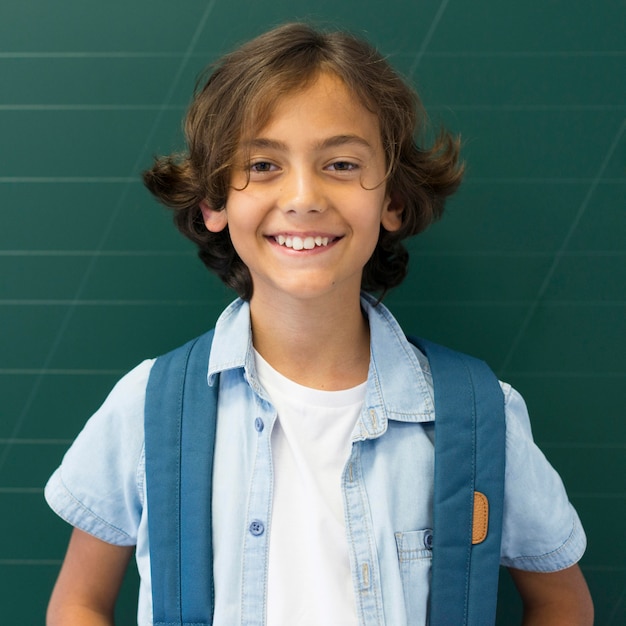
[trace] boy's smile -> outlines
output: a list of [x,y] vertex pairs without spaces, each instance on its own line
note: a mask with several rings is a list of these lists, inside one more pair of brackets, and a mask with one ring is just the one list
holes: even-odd
[[296,235],[283,234],[269,237],[272,239],[279,245],[298,251],[303,250],[313,250],[319,247],[327,247],[330,242],[331,246],[338,238],[326,236],[325,235],[300,233]]
[[401,211],[391,206],[385,183],[386,166],[377,117],[367,110],[334,74],[323,73],[310,85],[279,100],[267,124],[252,137],[242,142],[232,171],[231,186],[225,210],[217,212],[202,204],[203,214],[208,230],[218,231],[228,226],[234,247],[250,271],[253,282],[253,299],[288,296],[306,299],[338,291],[345,296],[358,296],[363,268],[377,244],[381,225],[389,231],[400,227]]

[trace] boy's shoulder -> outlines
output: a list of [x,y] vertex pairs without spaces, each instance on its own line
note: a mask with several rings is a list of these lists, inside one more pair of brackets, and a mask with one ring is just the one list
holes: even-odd
[[122,423],[132,421],[132,416],[141,416],[143,413],[147,384],[156,359],[150,358],[141,362],[119,379],[94,417],[100,414],[105,414],[106,419],[111,419],[115,416],[116,420]]

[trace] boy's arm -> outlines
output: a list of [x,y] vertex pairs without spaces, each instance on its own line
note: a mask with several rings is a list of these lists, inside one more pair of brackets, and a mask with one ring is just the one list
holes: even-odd
[[523,626],[592,626],[594,617],[593,603],[586,583],[578,564],[566,569],[550,573],[545,573],[525,571],[509,568],[510,573],[522,599],[524,610]]
[[115,602],[121,586],[127,566],[134,550],[134,546],[116,546],[102,541],[78,529],[74,529],[69,544],[67,553],[49,603],[46,622],[48,626],[109,626],[113,624]]

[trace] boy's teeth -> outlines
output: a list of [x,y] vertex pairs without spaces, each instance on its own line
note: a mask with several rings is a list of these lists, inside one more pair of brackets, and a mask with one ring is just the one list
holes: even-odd
[[275,237],[275,239],[279,245],[294,249],[299,251],[305,249],[310,250],[318,246],[327,246],[329,241],[329,237],[324,237],[318,236],[314,237],[310,236],[303,238],[296,236],[287,236],[279,235]]

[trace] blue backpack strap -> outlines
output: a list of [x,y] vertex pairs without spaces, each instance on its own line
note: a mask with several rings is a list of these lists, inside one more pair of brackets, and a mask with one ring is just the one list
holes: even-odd
[[[435,452],[433,554],[429,611],[431,626],[469,626],[494,624],[496,615],[504,491],[505,451],[505,422],[503,393],[496,376],[484,362],[424,340],[410,340],[427,355],[433,377],[436,413],[435,426]],[[481,517],[484,523],[482,528],[475,528]]]
[[[427,355],[433,376],[436,407],[434,529],[429,623],[433,626],[487,625],[495,623],[504,484],[505,425],[503,395],[496,377],[484,362],[423,340],[410,340]],[[212,467],[217,409],[217,383],[210,388],[206,381],[208,359],[213,331],[157,359],[152,368],[146,392],[145,426],[146,438],[146,471],[154,624],[158,626],[211,626],[213,612],[213,596],[211,510]],[[476,491],[484,494],[488,503],[488,533],[477,541],[473,531]]]
[[145,423],[146,473],[154,626],[211,626],[214,598],[211,511],[212,468],[217,408],[217,383],[210,388],[207,382],[208,359],[213,336],[210,332],[157,359],[153,365],[146,390]]

